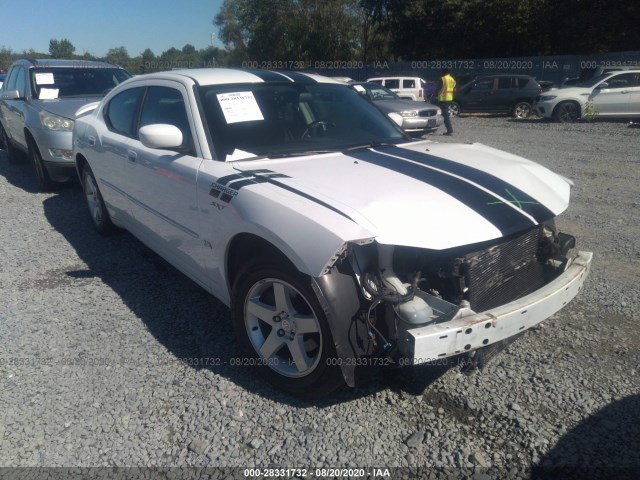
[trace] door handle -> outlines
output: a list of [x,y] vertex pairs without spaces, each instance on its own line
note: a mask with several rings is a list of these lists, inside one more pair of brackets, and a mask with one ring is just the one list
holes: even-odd
[[136,162],[137,158],[137,153],[134,151],[129,150],[127,153],[127,157],[130,162]]

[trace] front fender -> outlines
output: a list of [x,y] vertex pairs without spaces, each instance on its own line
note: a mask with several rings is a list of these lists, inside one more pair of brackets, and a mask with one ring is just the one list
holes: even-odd
[[367,358],[375,359],[368,350],[370,340],[367,335],[367,328],[359,313],[367,307],[367,301],[362,296],[351,267],[345,262],[341,262],[328,273],[319,277],[312,278],[312,286],[327,318],[335,344],[337,355],[336,362],[341,368],[346,384],[352,387],[364,384],[380,366],[376,362],[358,361],[358,359]]

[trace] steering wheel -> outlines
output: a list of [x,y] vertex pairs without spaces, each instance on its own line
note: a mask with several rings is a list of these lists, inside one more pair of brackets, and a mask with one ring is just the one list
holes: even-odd
[[309,123],[306,129],[302,135],[302,139],[313,137],[321,136],[326,133],[329,127],[336,126],[332,123],[324,120],[319,120]]

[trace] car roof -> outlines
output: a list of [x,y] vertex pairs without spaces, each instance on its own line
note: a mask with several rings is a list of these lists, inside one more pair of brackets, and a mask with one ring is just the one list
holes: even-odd
[[344,82],[330,78],[311,73],[301,72],[289,72],[285,71],[279,72],[267,70],[248,70],[221,68],[204,68],[200,69],[194,69],[174,70],[143,75],[135,76],[136,80],[166,79],[182,81],[187,77],[200,85],[212,85],[242,83],[288,82],[311,83],[327,83],[344,85]]
[[54,68],[58,67],[77,68],[122,68],[117,65],[101,61],[85,60],[63,59],[46,59],[22,58],[15,61],[18,63],[25,63],[33,67]]
[[477,80],[488,78],[509,78],[514,77],[523,78],[534,79],[535,81],[535,78],[529,75],[523,74],[487,74],[476,77],[476,81]]

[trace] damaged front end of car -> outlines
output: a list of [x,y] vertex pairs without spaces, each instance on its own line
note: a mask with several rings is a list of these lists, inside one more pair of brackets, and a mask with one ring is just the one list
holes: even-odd
[[347,384],[353,386],[363,383],[378,366],[386,364],[405,365],[428,363],[444,358],[465,354],[473,355],[481,349],[495,345],[536,325],[555,313],[575,297],[585,281],[591,262],[591,252],[575,252],[575,239],[571,236],[558,232],[553,222],[549,221],[521,232],[489,241],[442,250],[382,244],[374,241],[349,243],[327,273],[314,279],[313,285],[331,325],[340,364]]

